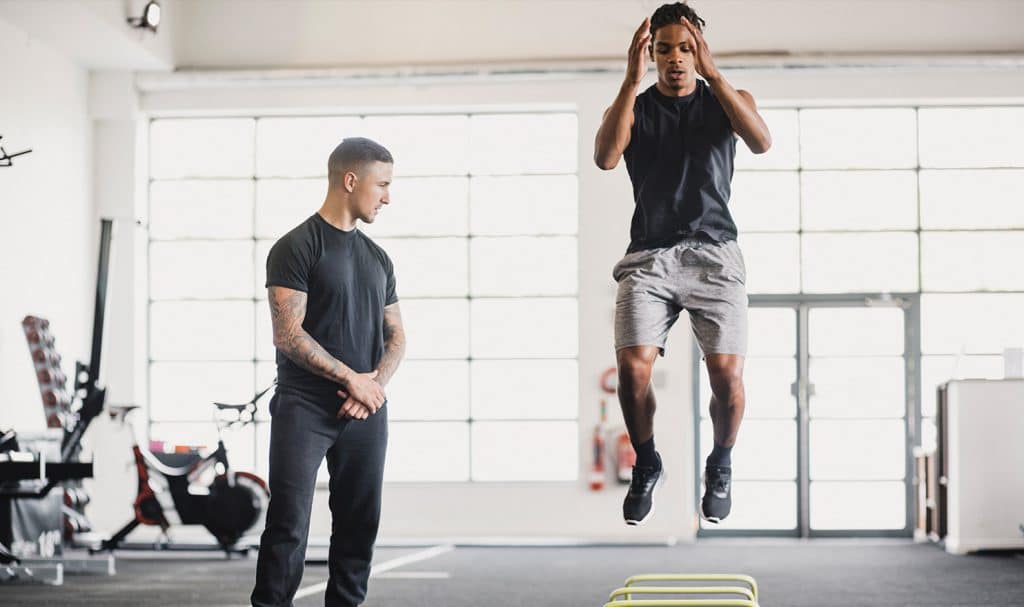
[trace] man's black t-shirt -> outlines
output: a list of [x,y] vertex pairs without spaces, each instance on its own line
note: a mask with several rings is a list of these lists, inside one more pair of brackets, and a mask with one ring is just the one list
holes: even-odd
[[632,184],[636,206],[631,225],[629,252],[671,246],[688,237],[705,237],[718,242],[737,239],[737,230],[728,208],[735,150],[735,138],[728,116],[708,85],[698,78],[695,92],[683,97],[667,97],[652,86],[636,97],[634,108],[634,119],[630,142],[623,155]]
[[[375,369],[384,351],[383,321],[384,307],[397,302],[396,285],[392,262],[383,249],[357,229],[343,231],[331,225],[317,213],[278,240],[270,250],[267,261],[267,287],[279,286],[307,293],[306,313],[302,326],[327,352],[358,373],[366,373]],[[336,392],[340,387],[333,382],[306,370],[277,351],[278,391],[296,392],[340,406]]]

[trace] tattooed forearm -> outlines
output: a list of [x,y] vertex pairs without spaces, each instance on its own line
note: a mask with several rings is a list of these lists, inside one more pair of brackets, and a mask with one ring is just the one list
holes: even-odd
[[400,311],[397,303],[385,307],[384,318],[384,331],[385,351],[377,367],[378,375],[375,380],[382,385],[386,385],[397,369],[405,351],[406,343],[404,328],[402,324]]
[[303,292],[279,287],[270,287],[268,292],[273,328],[274,346],[291,360],[305,369],[313,373],[344,385],[353,371],[331,355],[303,329],[302,324],[305,315],[307,295]]

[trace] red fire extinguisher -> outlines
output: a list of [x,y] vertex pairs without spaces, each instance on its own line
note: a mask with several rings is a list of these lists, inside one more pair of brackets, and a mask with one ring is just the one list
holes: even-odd
[[623,429],[618,435],[616,441],[616,477],[620,483],[627,484],[631,481],[632,469],[636,461],[636,454],[632,446],[627,432]]
[[602,398],[600,421],[595,427],[592,439],[593,455],[593,460],[589,478],[589,485],[591,490],[596,491],[603,489],[605,482],[605,467],[604,463],[605,459],[605,428],[607,419],[606,414],[606,402]]

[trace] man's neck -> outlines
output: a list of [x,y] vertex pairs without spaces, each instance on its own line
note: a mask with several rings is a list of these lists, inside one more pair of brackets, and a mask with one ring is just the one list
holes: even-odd
[[663,95],[667,97],[684,97],[693,93],[697,87],[697,81],[695,77],[694,79],[681,89],[673,89],[659,79],[655,85],[658,91]]
[[357,218],[351,211],[347,201],[329,194],[317,213],[328,223],[339,230],[350,231],[356,228]]

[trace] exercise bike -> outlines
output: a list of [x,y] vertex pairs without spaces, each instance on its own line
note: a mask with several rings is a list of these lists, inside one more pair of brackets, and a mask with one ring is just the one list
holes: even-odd
[[[133,452],[139,489],[133,505],[134,517],[115,534],[90,552],[114,551],[134,529],[141,525],[160,526],[164,542],[157,547],[170,548],[168,530],[172,524],[202,525],[213,535],[219,546],[229,557],[233,553],[247,555],[248,547],[238,547],[239,540],[262,519],[269,500],[269,489],[265,481],[254,473],[231,470],[223,437],[225,430],[254,423],[258,400],[272,388],[273,383],[244,404],[213,403],[218,432],[217,448],[203,456],[195,449],[172,453],[153,452],[140,446],[136,431]],[[112,418],[125,422],[137,406],[108,407]]]

